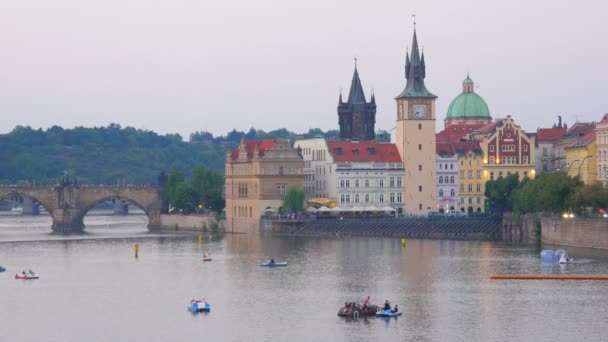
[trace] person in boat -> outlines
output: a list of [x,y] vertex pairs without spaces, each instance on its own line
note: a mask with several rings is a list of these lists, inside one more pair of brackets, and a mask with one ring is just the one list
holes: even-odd
[[391,310],[392,313],[397,313],[398,311],[398,305],[396,304],[394,308],[394,309]]
[[368,307],[370,300],[370,296],[366,296],[368,297],[364,300],[363,305],[363,307],[364,309]]
[[22,275],[25,276],[27,275],[25,271],[26,270],[22,270]]
[[275,262],[274,258],[271,258],[269,262],[271,264],[275,264]]
[[29,274],[30,275],[34,275],[34,272],[30,269],[28,270]]
[[206,254],[204,252],[203,259],[207,259],[208,258]]
[[384,310],[391,310],[391,306],[388,300],[386,300],[384,306]]

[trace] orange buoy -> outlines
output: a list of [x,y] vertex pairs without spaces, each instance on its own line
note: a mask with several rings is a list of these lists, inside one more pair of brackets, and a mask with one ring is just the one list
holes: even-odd
[[489,279],[498,280],[608,280],[608,275],[492,275]]

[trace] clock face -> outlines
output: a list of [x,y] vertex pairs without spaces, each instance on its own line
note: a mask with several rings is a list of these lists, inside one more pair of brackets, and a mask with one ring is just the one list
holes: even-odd
[[419,119],[421,119],[425,117],[426,111],[425,106],[421,105],[416,105],[418,106],[414,106],[414,116]]

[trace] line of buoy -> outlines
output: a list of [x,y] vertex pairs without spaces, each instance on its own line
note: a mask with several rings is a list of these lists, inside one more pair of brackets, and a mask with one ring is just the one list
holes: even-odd
[[492,275],[489,279],[498,280],[608,280],[608,275],[545,275]]

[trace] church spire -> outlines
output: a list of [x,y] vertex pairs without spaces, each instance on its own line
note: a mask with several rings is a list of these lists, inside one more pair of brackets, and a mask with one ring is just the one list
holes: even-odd
[[397,98],[421,97],[436,98],[436,96],[428,91],[424,83],[424,79],[426,75],[425,68],[424,54],[420,55],[420,50],[418,46],[417,35],[416,30],[414,25],[414,29],[411,49],[413,53],[410,55],[406,52],[406,87],[402,93]]
[[351,104],[366,104],[365,97],[361,83],[358,73],[357,66],[357,60],[355,57],[355,66],[353,78],[351,82],[351,86],[350,91],[347,102]]

